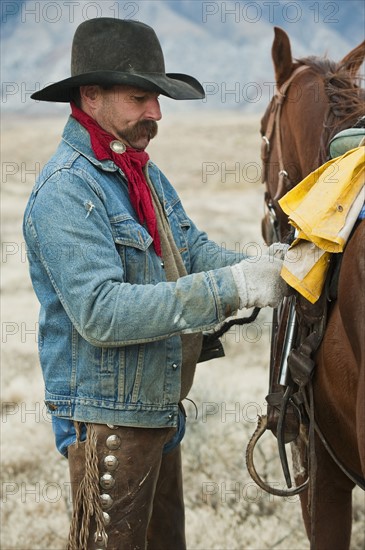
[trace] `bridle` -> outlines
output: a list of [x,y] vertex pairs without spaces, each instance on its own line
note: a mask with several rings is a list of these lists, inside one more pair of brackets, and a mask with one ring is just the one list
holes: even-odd
[[[278,225],[278,219],[274,204],[283,194],[294,186],[289,178],[288,172],[285,168],[282,149],[281,130],[281,117],[282,107],[286,97],[286,93],[289,87],[297,75],[310,68],[304,64],[295,69],[289,78],[277,89],[272,101],[267,126],[265,133],[262,137],[261,151],[262,169],[262,183],[264,183],[266,188],[265,195],[265,202],[268,210],[270,222],[275,236],[275,240],[279,241],[280,237]],[[278,185],[276,193],[272,198],[267,182],[269,161],[271,152],[271,141],[275,131],[275,135],[278,154]]]

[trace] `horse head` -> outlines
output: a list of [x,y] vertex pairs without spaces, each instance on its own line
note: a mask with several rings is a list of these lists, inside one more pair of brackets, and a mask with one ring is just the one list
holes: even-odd
[[269,244],[275,240],[286,240],[290,230],[286,216],[278,205],[278,200],[305,177],[328,159],[328,145],[331,138],[338,132],[353,125],[364,113],[364,91],[359,85],[358,73],[365,56],[365,41],[345,56],[340,62],[336,63],[326,58],[310,57],[293,60],[289,36],[281,29],[275,26],[275,35],[272,47],[272,58],[275,72],[276,92],[261,120],[263,179],[266,185],[265,199],[269,211],[262,222],[263,239]]

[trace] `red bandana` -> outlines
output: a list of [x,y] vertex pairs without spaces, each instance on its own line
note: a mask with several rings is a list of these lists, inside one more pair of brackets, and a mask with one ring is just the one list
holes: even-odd
[[90,135],[92,148],[98,160],[111,159],[123,172],[127,179],[130,199],[141,224],[146,223],[148,231],[152,237],[155,250],[158,255],[162,256],[160,238],[158,233],[156,216],[152,201],[151,193],[143,173],[142,169],[147,163],[149,159],[149,155],[143,151],[139,151],[129,147],[122,153],[116,153],[110,147],[111,141],[117,141],[114,136],[105,131],[95,120],[80,109],[73,103],[71,103],[72,115],[82,126],[86,128]]

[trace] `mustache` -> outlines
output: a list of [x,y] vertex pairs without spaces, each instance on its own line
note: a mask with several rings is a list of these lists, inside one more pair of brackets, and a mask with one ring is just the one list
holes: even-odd
[[141,137],[147,135],[149,139],[153,139],[157,135],[158,131],[158,125],[156,121],[150,120],[144,120],[136,122],[132,127],[118,132],[119,136],[123,139],[131,143],[137,140]]

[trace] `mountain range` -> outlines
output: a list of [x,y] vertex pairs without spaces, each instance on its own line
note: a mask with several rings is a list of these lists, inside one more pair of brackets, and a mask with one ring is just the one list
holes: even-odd
[[338,61],[364,39],[364,4],[362,0],[319,1],[309,0],[227,1],[143,0],[129,1],[89,0],[67,1],[2,0],[1,5],[1,70],[2,92],[1,104],[3,112],[16,113],[38,116],[68,112],[69,106],[35,102],[29,98],[32,92],[50,83],[70,76],[70,57],[72,38],[78,23],[94,17],[114,17],[136,19],[151,25],[155,29],[163,47],[167,72],[179,72],[193,75],[201,81],[206,91],[206,99],[202,101],[176,102],[164,99],[164,110],[204,110],[229,109],[255,113],[262,110],[273,88],[273,72],[271,60],[271,47],[275,25],[282,27],[290,35],[293,57],[324,54]]

